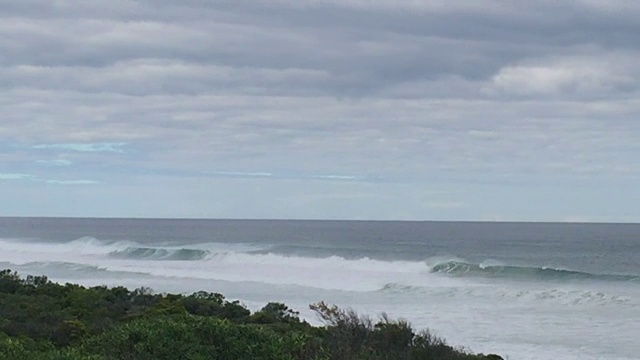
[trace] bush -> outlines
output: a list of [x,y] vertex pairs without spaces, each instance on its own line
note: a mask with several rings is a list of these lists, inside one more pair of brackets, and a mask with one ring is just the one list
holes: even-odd
[[293,333],[286,336],[281,336],[266,328],[254,325],[235,324],[230,321],[190,315],[143,319],[139,319],[110,330],[87,341],[84,346],[86,352],[101,355],[108,359],[159,359],[193,359],[248,359],[263,360],[295,359],[297,354],[303,353],[306,340],[305,335]]
[[444,341],[428,332],[415,333],[408,322],[401,320],[391,320],[384,313],[377,322],[350,309],[345,310],[322,302],[310,306],[325,323],[324,327],[314,327],[299,318],[297,312],[280,303],[269,303],[253,314],[238,301],[229,301],[219,293],[198,292],[187,296],[176,294],[155,294],[148,288],[141,288],[131,291],[123,287],[108,288],[103,286],[88,288],[74,284],[58,285],[41,276],[28,276],[24,279],[10,270],[2,270],[0,274],[0,360],[66,360],[153,359],[318,360],[501,360],[497,355],[472,355],[448,345]]

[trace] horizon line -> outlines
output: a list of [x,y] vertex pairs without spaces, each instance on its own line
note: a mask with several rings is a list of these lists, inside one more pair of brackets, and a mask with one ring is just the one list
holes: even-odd
[[187,220],[206,221],[295,221],[318,222],[409,222],[418,223],[422,222],[441,223],[494,223],[517,224],[598,224],[621,225],[640,225],[640,222],[629,222],[621,221],[617,222],[595,221],[547,221],[525,220],[430,220],[426,219],[422,220],[392,219],[349,219],[295,218],[217,218],[195,217],[146,217],[142,216],[138,217],[104,216],[10,216],[0,215],[0,219],[50,219],[105,220],[174,220],[183,221]]

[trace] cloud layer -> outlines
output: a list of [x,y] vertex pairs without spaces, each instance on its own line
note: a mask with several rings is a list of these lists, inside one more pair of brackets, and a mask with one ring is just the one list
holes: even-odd
[[[0,173],[3,187],[15,192],[42,192],[51,205],[38,211],[5,207],[0,214],[54,215],[424,219],[472,219],[559,220],[575,218],[609,221],[640,221],[640,213],[631,205],[640,195],[633,185],[640,179],[640,71],[635,62],[639,58],[640,6],[620,1],[525,2],[349,1],[127,1],[95,2],[26,0],[0,3]],[[66,190],[87,183],[76,204],[64,205],[60,199]],[[154,202],[136,198],[144,186],[168,197]]]

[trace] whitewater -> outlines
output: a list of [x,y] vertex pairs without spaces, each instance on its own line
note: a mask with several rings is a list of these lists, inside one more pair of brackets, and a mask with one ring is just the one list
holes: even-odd
[[22,274],[45,275],[54,281],[78,283],[89,286],[101,285],[151,288],[155,291],[188,293],[201,290],[219,292],[232,299],[238,299],[254,311],[270,301],[280,301],[301,312],[301,316],[313,323],[319,323],[307,306],[320,300],[376,317],[383,312],[409,320],[417,329],[429,328],[452,344],[462,346],[476,352],[497,353],[509,359],[639,359],[640,348],[640,224],[583,224],[420,222],[169,220],[101,219],[0,218],[0,268],[9,268]]

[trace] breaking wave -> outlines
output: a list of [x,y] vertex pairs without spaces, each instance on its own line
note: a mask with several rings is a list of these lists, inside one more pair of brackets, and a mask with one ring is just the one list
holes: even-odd
[[157,260],[175,260],[192,261],[203,260],[209,255],[209,251],[205,250],[184,248],[176,249],[157,248],[145,247],[129,247],[125,249],[113,251],[109,253],[109,257],[124,259],[134,259]]
[[589,280],[612,281],[640,281],[640,276],[632,275],[604,274],[596,274],[585,272],[545,267],[512,266],[508,265],[490,265],[476,264],[459,261],[448,261],[434,265],[431,269],[431,273],[444,274],[460,277],[478,277],[501,278],[543,280]]

